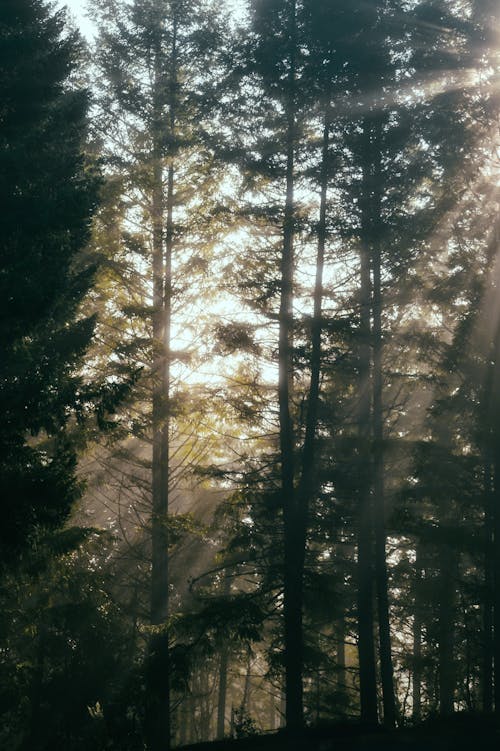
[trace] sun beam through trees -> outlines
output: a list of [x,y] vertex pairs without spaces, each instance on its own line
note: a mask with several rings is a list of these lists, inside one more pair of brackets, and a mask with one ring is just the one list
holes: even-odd
[[92,0],[84,6],[33,0],[3,0],[0,9],[0,501],[0,746],[7,751],[164,751],[205,741],[221,748],[319,749],[447,748],[494,742],[500,721],[500,5],[493,0]]

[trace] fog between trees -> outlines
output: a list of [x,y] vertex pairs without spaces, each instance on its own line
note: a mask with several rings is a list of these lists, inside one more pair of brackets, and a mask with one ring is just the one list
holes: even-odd
[[252,0],[236,10],[212,0],[94,0],[88,5],[97,35],[87,44],[45,0],[5,0],[0,9],[0,308],[0,405],[0,482],[2,489],[0,660],[1,746],[8,750],[159,749],[286,728],[292,740],[306,728],[347,721],[402,728],[462,710],[497,716],[500,706],[500,522],[498,226],[499,9],[493,0],[368,0]]

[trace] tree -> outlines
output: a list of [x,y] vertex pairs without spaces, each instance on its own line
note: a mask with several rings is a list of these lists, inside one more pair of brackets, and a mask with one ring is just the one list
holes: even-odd
[[113,591],[113,577],[107,563],[114,544],[109,533],[75,527],[49,533],[37,543],[36,549],[2,579],[0,633],[2,652],[0,659],[0,714],[2,721],[0,736],[3,748],[11,750],[47,751],[57,745],[83,751],[101,744],[118,749],[140,748],[135,716],[141,708],[134,694],[139,694],[134,648],[135,635],[132,622]]
[[[308,507],[314,470],[314,457],[320,361],[321,276],[317,275],[314,317],[315,341],[314,351],[315,363],[311,371],[308,402],[308,421],[300,450],[300,429],[297,417],[297,373],[296,344],[297,322],[294,308],[297,294],[296,273],[296,246],[299,233],[299,204],[297,200],[301,139],[307,98],[303,81],[303,30],[302,3],[294,1],[270,2],[260,0],[250,4],[250,38],[243,43],[242,88],[247,98],[243,105],[244,117],[251,115],[259,124],[259,133],[254,138],[243,130],[237,136],[241,146],[240,165],[247,183],[249,205],[245,215],[254,222],[253,229],[267,233],[262,245],[262,266],[254,258],[243,271],[245,280],[241,286],[255,291],[255,297],[251,304],[267,323],[277,344],[276,351],[270,355],[277,370],[276,406],[277,410],[275,461],[279,471],[279,510],[282,536],[283,638],[283,665],[285,677],[286,723],[290,730],[301,728],[304,722],[303,693],[304,638],[303,629],[303,583],[306,547]],[[269,476],[270,485],[277,479]],[[322,244],[317,256],[321,259]]]
[[[405,376],[396,374],[394,341],[403,342],[404,334],[399,324],[400,313],[412,303],[407,277],[416,272],[418,255],[437,251],[429,242],[437,224],[451,207],[450,194],[443,186],[465,180],[471,167],[466,151],[477,137],[470,125],[469,114],[481,111],[477,95],[463,88],[464,71],[476,61],[475,28],[466,22],[458,9],[446,3],[420,3],[402,13],[398,3],[305,3],[313,41],[308,63],[312,68],[311,87],[318,86],[318,99],[324,111],[330,97],[333,148],[337,156],[335,185],[338,203],[330,207],[332,225],[341,227],[343,246],[359,255],[348,260],[358,269],[359,285],[352,297],[356,339],[350,339],[355,360],[350,379],[357,384],[357,397],[351,407],[357,415],[358,435],[352,451],[352,471],[357,477],[356,490],[358,541],[358,630],[361,712],[363,719],[377,720],[376,667],[373,640],[374,623],[373,594],[376,587],[384,718],[392,726],[396,717],[390,633],[386,536],[388,462],[397,449],[390,433],[400,411],[393,405],[388,380],[404,382]],[[424,87],[428,80],[439,83],[443,91],[429,97]],[[347,434],[348,414],[330,429]],[[402,481],[392,469],[389,487]]]
[[95,170],[84,156],[88,94],[72,85],[72,76],[78,62],[80,45],[77,34],[65,32],[63,12],[53,13],[42,0],[6,0],[0,10],[1,45],[0,56],[0,197],[3,206],[0,221],[0,351],[0,406],[3,416],[0,428],[0,482],[4,522],[0,538],[2,562],[30,544],[41,528],[61,525],[81,491],[76,475],[76,452],[70,426],[93,412],[101,415],[111,392],[86,381],[80,371],[81,361],[92,335],[94,319],[83,316],[79,309],[92,281],[93,270],[83,252],[97,202],[99,180]]
[[120,183],[122,204],[126,207],[119,221],[119,243],[127,260],[131,294],[123,306],[130,324],[128,332],[120,325],[123,336],[114,353],[124,353],[123,343],[127,340],[128,356],[143,357],[144,372],[136,394],[135,433],[140,454],[135,465],[142,465],[142,475],[132,482],[146,502],[151,561],[149,654],[146,663],[146,733],[149,748],[156,750],[170,747],[170,697],[169,628],[172,579],[169,568],[169,518],[180,475],[191,472],[198,439],[191,399],[179,384],[179,372],[192,355],[187,346],[183,352],[175,349],[174,334],[190,327],[188,307],[200,294],[200,281],[208,266],[209,252],[216,230],[213,193],[218,174],[216,161],[208,132],[218,66],[217,49],[222,46],[222,22],[212,3],[176,1],[165,2],[140,0],[124,6],[111,0],[94,4],[101,28],[96,62],[103,79],[99,95],[101,137],[111,170]]

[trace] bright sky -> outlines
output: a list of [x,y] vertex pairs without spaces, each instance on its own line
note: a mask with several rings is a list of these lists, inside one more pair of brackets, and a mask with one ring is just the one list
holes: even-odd
[[[84,36],[91,37],[94,31],[93,24],[86,18],[86,0],[55,0],[60,7],[67,6],[75,19],[80,30]],[[228,0],[228,4],[231,8],[236,18],[242,18],[247,3],[246,0]]]
[[91,37],[93,32],[93,26],[90,21],[86,17],[86,0],[57,0],[57,4],[61,7],[65,6],[69,9],[71,14],[74,18],[80,30],[84,36]]

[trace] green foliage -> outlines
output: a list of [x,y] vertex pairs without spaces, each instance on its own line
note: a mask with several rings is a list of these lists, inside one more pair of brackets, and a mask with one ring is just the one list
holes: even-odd
[[255,721],[247,710],[243,707],[234,710],[233,726],[234,738],[245,738],[254,736],[258,734],[258,729]]
[[196,613],[187,614],[178,620],[176,627],[182,635],[192,634],[192,644],[198,645],[209,654],[225,642],[239,643],[258,642],[262,639],[262,625],[266,615],[258,598],[249,594],[241,593],[236,595],[216,596],[207,592],[206,600]]
[[[81,43],[41,0],[4,0],[0,9],[0,399],[1,583],[0,592],[0,745],[8,751],[143,749],[146,705],[145,643],[153,643],[146,671],[161,700],[168,679],[173,693],[172,712],[189,709],[173,723],[179,738],[208,736],[225,670],[228,696],[245,698],[233,719],[237,737],[253,736],[270,700],[273,722],[283,681],[283,529],[276,379],[284,230],[294,234],[290,379],[296,490],[307,496],[308,513],[303,580],[304,694],[308,722],[358,714],[356,599],[357,537],[363,493],[375,497],[371,472],[381,449],[389,531],[389,587],[397,690],[403,719],[410,714],[410,692],[419,674],[424,713],[439,710],[438,669],[453,663],[454,696],[461,707],[478,705],[491,586],[491,496],[498,494],[499,346],[494,261],[498,248],[497,193],[487,159],[489,132],[499,97],[489,56],[498,3],[482,1],[251,0],[248,25],[233,36],[213,1],[100,0],[94,4],[101,33],[94,52],[97,106],[94,123],[107,173],[97,214],[99,176],[84,152],[88,96],[71,84]],[[169,556],[169,619],[148,626],[152,432],[168,414],[169,484],[179,514],[152,514]],[[319,400],[312,476],[304,489],[300,479],[316,321],[311,304],[317,241],[324,240]],[[76,452],[101,430],[112,430],[111,441],[96,448],[92,491],[83,504],[120,534],[120,541],[86,526],[61,527],[82,491]],[[376,340],[363,326],[363,306],[374,324],[375,271],[381,271],[382,441],[374,441],[369,409],[359,414],[375,360]],[[174,325],[166,347],[153,336],[153,317],[169,298]],[[169,363],[168,389],[151,406],[160,363]],[[359,277],[363,259],[370,277],[366,299],[361,299]],[[196,367],[213,370],[210,387],[201,386]],[[324,188],[326,217],[321,230],[319,195]],[[212,525],[207,519],[223,497]]]
[[68,528],[63,532],[46,535],[13,574],[4,577],[0,591],[1,612],[0,635],[3,647],[0,662],[1,725],[0,744],[9,751],[27,747],[35,751],[47,751],[57,745],[77,750],[106,747],[107,733],[115,734],[116,748],[133,748],[128,745],[121,746],[119,738],[120,727],[126,727],[130,743],[134,735],[130,712],[136,711],[124,691],[133,678],[134,633],[130,621],[113,599],[109,581],[101,567],[105,550],[111,553],[112,543],[102,534],[90,529]]
[[2,271],[0,278],[0,407],[3,416],[0,428],[0,480],[3,521],[0,539],[3,560],[25,546],[39,526],[57,526],[65,519],[80,490],[75,474],[75,452],[66,430],[73,416],[91,407],[79,369],[93,331],[94,319],[81,317],[79,308],[92,280],[94,269],[83,259],[82,250],[89,237],[90,222],[97,204],[99,180],[95,168],[83,157],[88,103],[87,93],[73,88],[69,82],[79,54],[79,39],[73,34],[65,34],[62,14],[52,14],[42,0],[5,1],[0,10],[0,30],[2,41],[0,56],[0,198],[2,209],[0,221],[0,256]]

